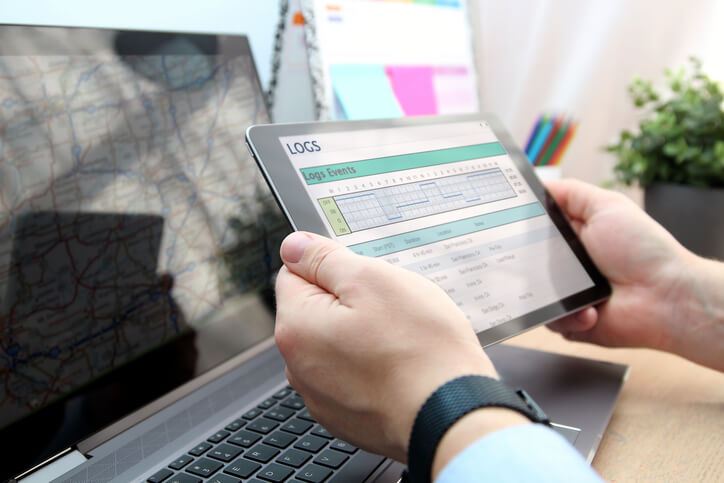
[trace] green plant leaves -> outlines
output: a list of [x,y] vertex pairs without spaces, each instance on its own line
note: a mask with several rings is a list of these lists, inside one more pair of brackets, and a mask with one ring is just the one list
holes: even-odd
[[668,182],[706,187],[724,187],[724,97],[721,86],[701,71],[701,62],[692,56],[690,71],[683,68],[676,71],[665,70],[666,83],[669,93],[658,94],[651,81],[635,77],[628,90],[634,105],[644,110],[637,134],[627,130],[620,132],[618,142],[604,147],[619,159],[614,169],[617,180],[626,184],[637,182],[644,187],[654,182]]

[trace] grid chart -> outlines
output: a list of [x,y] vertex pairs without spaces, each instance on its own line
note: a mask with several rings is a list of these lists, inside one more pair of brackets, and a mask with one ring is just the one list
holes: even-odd
[[497,169],[440,178],[431,181],[410,183],[371,190],[350,195],[340,195],[332,197],[349,230],[348,233],[441,213],[518,196],[501,170]]

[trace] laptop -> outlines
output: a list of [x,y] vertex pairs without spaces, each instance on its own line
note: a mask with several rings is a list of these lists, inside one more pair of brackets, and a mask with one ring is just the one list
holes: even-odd
[[[244,145],[244,131],[249,125],[270,122],[247,38],[235,36],[4,25],[0,27],[0,376],[0,439],[4,442],[0,480],[77,482],[81,481],[220,482],[251,481],[399,481],[402,465],[339,440],[316,423],[284,376],[284,363],[273,343],[274,306],[273,279],[281,264],[277,249],[290,228]],[[526,388],[554,420],[569,423],[568,437],[590,461],[611,415],[627,368],[621,366],[498,345],[488,351],[507,382]]]

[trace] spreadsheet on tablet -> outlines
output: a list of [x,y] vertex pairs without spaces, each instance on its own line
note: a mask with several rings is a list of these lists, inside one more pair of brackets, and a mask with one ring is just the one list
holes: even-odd
[[348,132],[332,132],[278,138],[283,148],[331,236],[360,254],[376,257],[421,273],[441,286],[469,318],[476,331],[491,328],[593,286],[593,282],[491,128],[485,122],[464,122],[439,125],[421,125]]

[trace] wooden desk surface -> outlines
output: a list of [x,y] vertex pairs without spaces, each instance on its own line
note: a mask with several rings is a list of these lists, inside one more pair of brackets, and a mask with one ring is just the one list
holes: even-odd
[[688,481],[697,482],[724,481],[724,374],[702,367],[676,356],[646,349],[614,349],[567,341],[543,326],[509,340],[512,345],[631,365],[629,377],[625,383],[611,421],[592,465],[606,481]]

